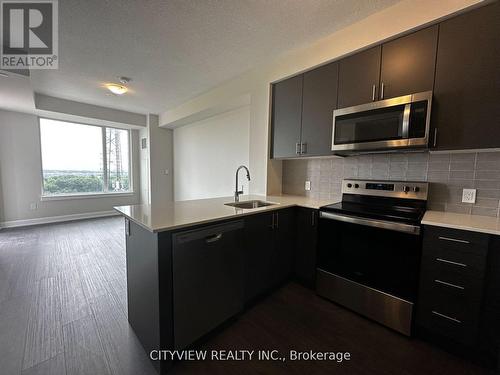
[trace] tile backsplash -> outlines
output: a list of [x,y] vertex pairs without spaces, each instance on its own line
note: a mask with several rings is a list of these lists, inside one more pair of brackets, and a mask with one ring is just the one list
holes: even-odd
[[[341,199],[341,182],[343,178],[350,178],[413,181],[429,181],[430,185],[428,208],[435,210],[499,217],[500,187],[500,152],[458,153],[446,153],[411,152],[407,153],[377,154],[353,156],[342,158],[336,157],[313,159],[283,160],[283,193],[309,196],[315,198],[337,201]],[[463,188],[477,188],[476,204],[461,203],[462,193]],[[306,192],[304,186],[306,180],[311,181],[311,190]]]

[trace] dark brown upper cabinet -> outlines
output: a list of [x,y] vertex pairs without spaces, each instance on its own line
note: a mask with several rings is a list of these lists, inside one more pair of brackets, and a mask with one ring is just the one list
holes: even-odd
[[339,65],[338,96],[338,108],[342,108],[367,103],[377,99],[380,74],[381,50],[381,46],[378,46],[355,54],[340,60]]
[[419,92],[433,90],[438,32],[438,25],[424,29],[348,57],[341,60],[339,66],[338,108],[342,108]]
[[437,149],[467,149],[496,148],[500,146],[500,2],[491,4],[445,21],[440,24],[433,106],[432,111],[432,133],[436,135],[432,146]]
[[271,154],[273,158],[297,157],[300,150],[301,117],[302,113],[302,97],[303,75],[299,75],[274,84],[272,88],[272,149]]
[[321,156],[331,154],[333,110],[337,108],[338,65],[338,63],[334,62],[305,73],[303,84],[302,115],[302,125],[301,134],[302,156]]
[[380,80],[379,99],[387,99],[419,92],[432,91],[434,84],[434,77],[438,36],[438,24],[386,43],[382,47],[382,58]]

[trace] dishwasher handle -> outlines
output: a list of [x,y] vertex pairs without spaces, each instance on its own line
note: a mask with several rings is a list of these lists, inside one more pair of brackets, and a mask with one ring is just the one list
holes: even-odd
[[223,233],[219,233],[214,235],[206,237],[205,240],[206,243],[211,243],[219,241],[223,236]]
[[216,242],[222,239],[224,235],[230,232],[238,230],[243,229],[245,223],[241,220],[236,220],[238,221],[234,221],[222,224],[218,224],[200,228],[201,229],[195,229],[178,232],[173,234],[172,239],[174,244],[181,244],[193,241],[197,241],[201,240],[208,244]]

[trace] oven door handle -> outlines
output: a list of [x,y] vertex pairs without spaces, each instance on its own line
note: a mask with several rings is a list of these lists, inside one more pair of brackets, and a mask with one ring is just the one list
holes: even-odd
[[320,211],[320,218],[340,221],[355,224],[374,227],[382,229],[392,230],[411,234],[416,235],[420,235],[420,226],[407,224],[388,221],[379,220],[363,218],[346,215]]

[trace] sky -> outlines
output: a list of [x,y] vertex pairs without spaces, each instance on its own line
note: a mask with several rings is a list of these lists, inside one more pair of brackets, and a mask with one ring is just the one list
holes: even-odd
[[[42,164],[44,170],[77,170],[102,171],[102,138],[101,127],[84,125],[41,118],[40,121],[40,127],[42,154]],[[123,164],[124,169],[128,167],[128,150],[121,150],[125,160]],[[126,141],[124,146],[126,147],[127,143]]]

